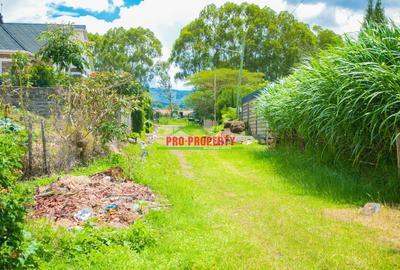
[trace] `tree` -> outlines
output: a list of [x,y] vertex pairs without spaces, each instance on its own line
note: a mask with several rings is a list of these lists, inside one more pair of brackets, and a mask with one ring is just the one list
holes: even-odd
[[162,89],[165,97],[168,101],[168,108],[170,112],[170,116],[172,116],[173,112],[176,108],[177,107],[175,103],[174,93],[172,89],[172,85],[170,76],[168,72],[169,72],[169,70],[170,66],[168,62],[158,62],[156,70],[157,70],[158,84]]
[[368,4],[364,18],[362,29],[366,28],[368,24],[374,23],[381,24],[385,23],[387,21],[384,10],[381,0],[377,0],[374,7],[374,0],[368,0]]
[[214,5],[210,5],[203,9],[198,17],[182,29],[180,35],[173,46],[170,61],[178,66],[182,71],[177,74],[177,78],[184,78],[202,70],[210,68],[238,68],[240,64],[240,55],[238,51],[245,40],[245,63],[244,68],[253,72],[263,72],[267,80],[273,80],[290,73],[292,67],[305,56],[316,53],[318,49],[318,42],[317,38],[307,25],[296,20],[293,15],[287,12],[276,13],[268,7],[261,8],[257,5],[245,3],[239,5],[229,2],[218,8]]
[[366,11],[366,15],[365,13],[363,24],[363,28],[367,26],[367,24],[373,20],[373,16],[374,10],[373,1],[375,0],[368,0],[368,5]]
[[[188,83],[186,84],[193,86],[195,90],[188,98],[187,103],[192,106],[197,114],[202,117],[208,118],[212,115],[215,120],[219,118],[221,111],[224,107],[236,107],[236,95],[239,70],[224,68],[219,69],[207,70],[196,73],[188,78]],[[265,85],[264,74],[251,72],[244,70],[243,73],[241,97],[255,90],[261,89]]]
[[123,28],[112,28],[103,35],[95,34],[89,34],[89,39],[92,43],[91,48],[92,52],[95,71],[103,71],[127,72],[134,75],[135,79],[144,85],[151,81],[154,75],[154,59],[161,56],[161,42],[157,39],[152,31],[140,27],[126,30]]
[[386,19],[385,12],[383,7],[382,2],[381,0],[377,0],[377,1],[375,5],[374,14],[373,13],[374,22],[377,23],[381,24],[386,22],[387,21]]
[[343,46],[343,39],[338,35],[331,30],[327,29],[323,29],[319,26],[314,26],[313,29],[316,32],[317,36],[318,43],[318,47],[323,50],[327,49],[330,47]]
[[77,33],[76,33],[71,25],[64,26],[56,26],[48,31],[41,33],[38,40],[46,44],[38,51],[37,55],[41,57],[45,61],[55,64],[59,73],[62,71],[65,72],[73,66],[80,72],[83,73],[88,65],[88,63],[85,58],[88,52],[85,43],[78,39]]

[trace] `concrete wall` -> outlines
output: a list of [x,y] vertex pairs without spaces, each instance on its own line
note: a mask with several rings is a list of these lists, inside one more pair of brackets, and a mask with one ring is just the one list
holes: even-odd
[[[28,91],[28,95],[24,95],[24,103],[27,110],[34,113],[44,117],[50,117],[50,112],[53,102],[48,96],[52,95],[56,93],[55,89],[49,88],[29,88]],[[5,92],[1,89],[0,91],[3,98],[7,103],[19,108],[20,106],[20,101],[18,88],[14,90]]]

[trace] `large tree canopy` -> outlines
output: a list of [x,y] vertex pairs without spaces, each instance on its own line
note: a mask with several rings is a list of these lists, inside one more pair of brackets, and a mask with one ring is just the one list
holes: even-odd
[[127,72],[133,74],[138,81],[143,85],[151,81],[154,75],[154,59],[161,56],[161,42],[157,39],[152,31],[140,27],[126,30],[123,28],[116,28],[108,30],[104,35],[94,34],[90,34],[89,38],[92,42],[93,59],[95,70],[100,71],[106,71]]
[[[240,56],[239,52],[243,39],[245,43],[245,69],[256,72],[263,72],[268,80],[272,80],[288,74],[291,68],[305,56],[319,51],[319,43],[325,48],[331,43],[338,46],[341,42],[341,38],[332,32],[328,32],[329,38],[322,40],[311,31],[307,25],[298,21],[289,12],[276,13],[268,7],[261,8],[257,5],[244,3],[240,5],[232,3],[227,3],[218,9],[214,4],[208,6],[201,12],[199,17],[182,29],[179,37],[174,44],[170,60],[182,70],[177,74],[177,78],[183,78],[208,68],[238,68],[240,63]],[[325,38],[327,34],[321,30]]]

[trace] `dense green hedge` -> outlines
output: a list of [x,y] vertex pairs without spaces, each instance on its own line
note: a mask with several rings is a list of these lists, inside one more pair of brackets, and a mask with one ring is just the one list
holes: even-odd
[[390,23],[377,26],[372,25],[360,34],[358,40],[347,40],[345,46],[322,52],[320,56],[309,61],[295,70],[293,74],[274,85],[270,86],[260,98],[258,107],[274,131],[282,137],[289,136],[303,137],[308,143],[326,146],[339,155],[351,156],[355,164],[361,161],[378,162],[393,158],[397,131],[400,126],[400,27]]

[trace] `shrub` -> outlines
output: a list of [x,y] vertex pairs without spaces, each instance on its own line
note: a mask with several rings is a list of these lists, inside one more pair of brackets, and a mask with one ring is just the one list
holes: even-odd
[[32,84],[32,86],[37,87],[49,87],[54,86],[56,82],[54,70],[52,66],[45,63],[41,61],[37,61],[32,64],[31,64],[29,68],[30,80]]
[[236,112],[236,108],[228,107],[224,107],[221,111],[222,121],[223,123],[234,120],[237,118]]
[[274,131],[278,132],[280,136],[302,136],[310,143],[314,144],[325,145],[339,156],[351,156],[355,164],[364,161],[378,163],[383,160],[390,160],[394,154],[395,143],[400,127],[400,101],[399,97],[400,81],[400,45],[399,41],[400,27],[390,23],[383,25],[372,25],[361,33],[357,41],[347,40],[344,46],[321,53],[320,57],[313,59],[296,70],[294,74],[267,89],[259,101],[259,108]]
[[63,261],[70,262],[75,261],[93,252],[109,247],[114,247],[116,248],[125,247],[134,252],[140,252],[145,248],[155,244],[157,237],[156,233],[141,221],[137,221],[127,229],[116,229],[108,227],[97,228],[88,223],[81,229],[76,229],[69,231],[63,228],[59,228],[55,229],[51,227],[50,223],[34,222],[31,226],[33,237],[38,243],[38,251],[36,257],[42,262],[48,262],[53,260],[58,262]]
[[146,120],[144,124],[146,133],[151,133],[153,129],[153,122],[149,120]]
[[24,149],[23,136],[9,127],[14,125],[12,123],[7,125],[8,129],[0,128],[0,156],[1,160],[0,165],[0,269],[13,269],[22,268],[32,263],[29,258],[31,253],[23,249],[24,237],[24,233],[23,228],[26,211],[24,205],[26,201],[22,196],[15,191],[15,181],[21,174],[22,165],[21,160],[24,153]]
[[126,131],[126,126],[122,124],[117,116],[127,114],[139,103],[139,98],[135,96],[130,96],[119,94],[117,90],[118,86],[132,80],[132,77],[125,77],[125,81],[112,81],[113,73],[91,73],[91,77],[83,80],[72,85],[68,91],[61,91],[54,97],[60,111],[59,117],[55,122],[57,131],[67,147],[73,149],[72,153],[76,153],[82,163],[86,163],[90,153],[94,153],[102,147],[113,138],[121,138]]
[[0,119],[0,130],[2,130],[2,132],[9,133],[17,133],[21,131],[22,129],[22,127],[17,124],[13,122],[8,118],[2,118],[4,119]]

